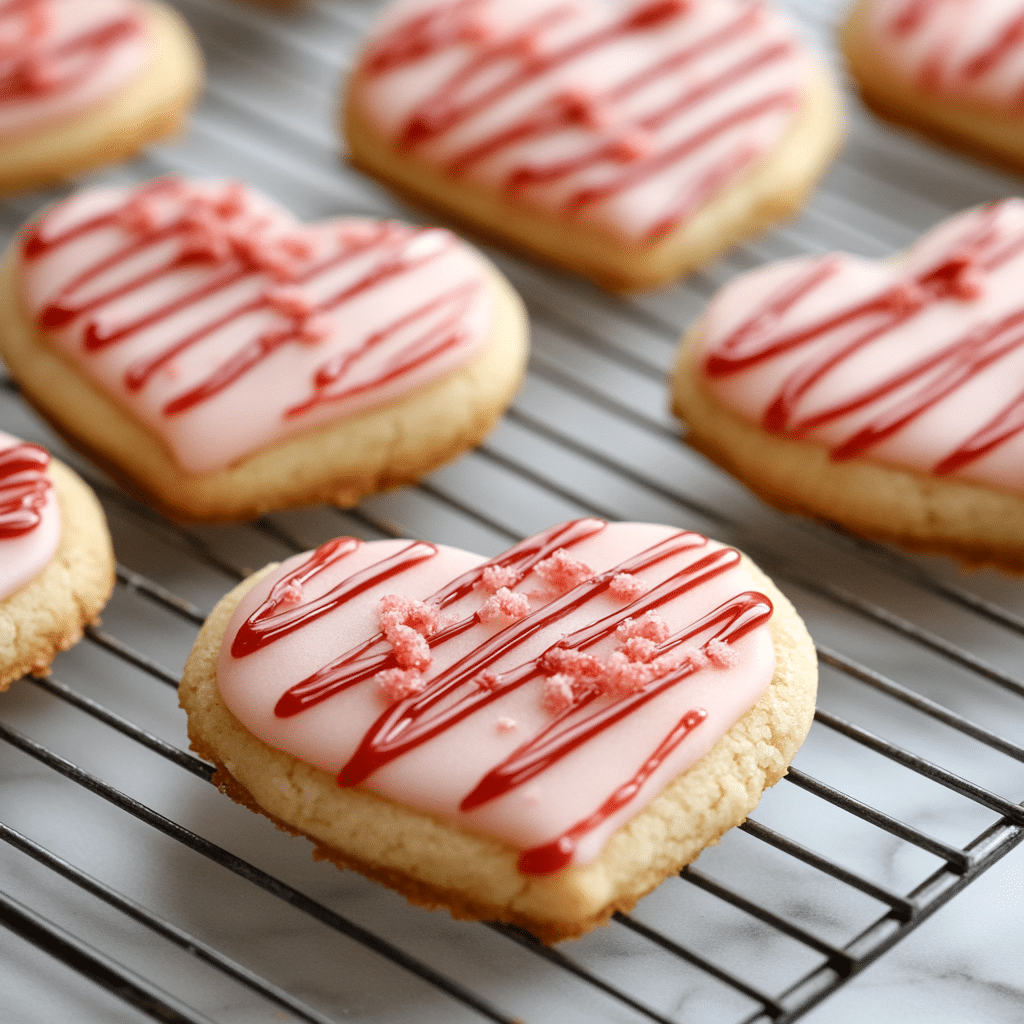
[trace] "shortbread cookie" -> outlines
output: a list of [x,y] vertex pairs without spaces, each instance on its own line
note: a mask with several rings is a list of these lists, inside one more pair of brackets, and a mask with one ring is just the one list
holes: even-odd
[[74,444],[147,499],[176,517],[213,520],[247,517],[271,508],[321,501],[350,505],[366,492],[413,480],[482,439],[507,405],[520,381],[527,350],[527,329],[519,298],[488,262],[445,230],[351,218],[303,227],[273,202],[236,184],[194,184],[168,177],[130,190],[85,191],[47,211],[15,240],[0,275],[0,353],[34,405]]
[[114,558],[103,512],[91,490],[69,468],[51,459],[45,449],[0,432],[0,692],[28,671],[44,675],[56,653],[73,645],[81,637],[83,627],[95,618],[109,597],[114,583]]
[[935,228],[897,262],[877,262],[840,254],[793,260],[760,268],[723,288],[683,345],[674,380],[675,408],[690,428],[686,439],[776,505],[840,523],[859,534],[1024,570],[1024,353],[1024,201],[1013,199],[963,213]]
[[179,687],[193,748],[219,766],[215,780],[226,793],[316,844],[317,855],[381,881],[422,905],[447,907],[456,917],[501,920],[523,926],[547,942],[578,935],[625,909],[744,818],[784,773],[813,720],[816,658],[805,628],[786,598],[742,554],[696,534],[648,524],[611,524],[588,518],[553,527],[492,559],[423,542],[337,539],[247,579],[220,602],[201,631]]
[[864,101],[883,117],[916,130],[974,156],[985,156],[1018,171],[1024,168],[1024,109],[1020,103],[1024,90],[1024,0],[860,0],[842,31],[842,44],[850,69],[858,81]]
[[661,285],[711,260],[730,245],[798,208],[838,146],[840,116],[834,88],[820,65],[801,47],[788,23],[756,0],[580,0],[404,0],[385,11],[348,84],[345,125],[351,162],[418,200],[443,208],[465,222],[616,289]]
[[147,0],[0,0],[0,193],[26,189],[66,179],[82,171],[129,158],[146,144],[176,131],[202,82],[202,60],[190,32],[179,16],[165,5]]

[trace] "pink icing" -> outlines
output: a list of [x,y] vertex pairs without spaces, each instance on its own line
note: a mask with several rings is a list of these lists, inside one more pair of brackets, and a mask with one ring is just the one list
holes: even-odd
[[925,90],[1002,109],[1024,111],[1024,5],[1018,0],[869,0],[868,27],[879,55],[898,69],[903,76]]
[[[491,562],[457,549],[420,545],[426,557],[402,556],[403,569],[394,569],[408,541],[361,543],[313,574],[302,568],[318,555],[295,555],[248,592],[229,622],[218,663],[218,685],[226,705],[245,727],[269,745],[371,791],[507,842],[523,852],[522,869],[532,874],[594,859],[613,831],[643,808],[669,781],[695,763],[761,695],[773,675],[774,653],[767,623],[771,603],[757,593],[734,552],[704,538],[659,526],[586,520],[558,527],[525,544],[564,546],[599,575],[561,596],[537,602],[533,578],[544,551],[532,555],[520,546]],[[398,593],[449,613],[452,621],[428,638],[433,660],[417,680],[402,676],[379,628],[380,598]],[[240,627],[277,612],[282,581],[300,573],[311,611],[301,625],[233,655]],[[517,593],[530,593],[531,615],[510,624],[480,622],[479,612],[489,595],[474,585],[492,564],[518,568]],[[622,570],[642,580],[647,592],[634,607],[609,593],[610,581]],[[659,637],[646,662],[633,660],[631,641],[644,634]],[[700,652],[716,634],[731,654],[720,666]]]
[[115,401],[164,441],[182,468],[195,474],[218,470],[267,445],[393,401],[467,363],[492,332],[492,300],[482,259],[446,231],[364,220],[341,220],[304,227],[267,199],[236,184],[194,184],[169,177],[129,190],[87,190],[49,210],[24,237],[22,271],[27,302],[52,343]]
[[136,77],[152,54],[140,3],[129,0],[0,0],[0,143],[73,116],[101,102]]
[[[52,561],[59,543],[61,531],[60,511],[54,487],[47,477],[30,468],[9,475],[0,471],[0,601],[9,596],[34,578]],[[0,431],[0,457],[11,452],[23,443],[17,439]]]
[[820,442],[839,460],[861,456],[918,471],[957,478],[1020,492],[1024,487],[1024,308],[1019,284],[1024,270],[1024,201],[1012,199],[957,215],[923,237],[898,264],[879,263],[840,254],[785,262],[762,268],[726,286],[708,309],[703,352],[707,386],[729,409],[769,430]]
[[711,196],[778,144],[789,127],[807,79],[807,59],[784,20],[758,2],[743,0],[640,0],[611,4],[598,0],[405,0],[388,9],[372,37],[352,83],[353,103],[383,137],[428,163],[549,214],[591,223],[625,239],[656,241],[700,208]]

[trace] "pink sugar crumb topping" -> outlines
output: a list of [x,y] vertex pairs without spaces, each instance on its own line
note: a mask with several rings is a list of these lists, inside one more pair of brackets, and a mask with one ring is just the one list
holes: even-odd
[[575,559],[563,548],[559,548],[548,558],[541,561],[534,567],[534,571],[552,591],[558,594],[563,594],[584,582],[593,578],[595,574],[590,567]]
[[640,128],[624,131],[609,144],[608,153],[612,159],[622,163],[628,163],[637,161],[649,155],[655,147],[655,139],[652,133]]
[[483,570],[480,580],[476,583],[476,589],[481,589],[493,594],[503,588],[512,588],[518,581],[518,572],[510,566],[490,565]]
[[518,728],[518,723],[513,719],[509,717],[500,717],[496,722],[496,728],[499,733],[506,733],[514,731]]
[[560,714],[572,706],[574,700],[573,677],[563,674],[558,674],[547,677],[544,682],[541,699],[543,709],[553,715]]
[[595,129],[605,127],[610,123],[611,115],[609,107],[584,88],[567,88],[560,93],[557,98],[566,118],[572,123]]
[[475,677],[474,681],[480,689],[488,692],[492,692],[498,688],[499,682],[499,678],[496,673],[489,671],[484,671]]
[[432,656],[430,649],[423,635],[407,625],[397,625],[389,628],[386,634],[388,640],[393,644],[396,661],[401,668],[410,668],[425,669],[431,664]]
[[389,705],[406,698],[422,692],[425,686],[425,682],[420,672],[415,669],[403,669],[395,668],[381,671],[374,677],[380,692]]
[[279,606],[284,608],[297,606],[302,603],[304,596],[304,591],[302,585],[296,581],[292,581],[283,589],[278,598],[277,602]]
[[657,643],[662,643],[669,637],[671,630],[667,622],[655,611],[651,610],[637,619],[628,618],[616,629],[616,636],[623,642],[634,637],[640,637],[651,640]]
[[513,593],[506,587],[502,587],[485,602],[478,612],[479,621],[486,624],[497,623],[508,623],[520,620],[530,614],[530,608],[528,599],[525,594]]
[[334,319],[327,314],[317,314],[304,319],[296,326],[295,333],[298,340],[308,345],[313,345],[323,341],[333,334],[336,326]]
[[301,288],[293,286],[274,286],[266,289],[263,295],[264,301],[274,310],[289,318],[300,320],[310,317],[317,305]]
[[436,608],[422,601],[402,595],[386,595],[380,599],[378,613],[381,629],[386,635],[390,627],[399,625],[408,626],[424,636],[430,636],[446,623],[447,617],[438,612]]
[[740,659],[739,652],[729,644],[719,639],[711,639],[706,646],[707,656],[713,666],[720,668],[727,668],[734,667],[738,664]]
[[617,698],[640,692],[656,677],[652,666],[639,662],[630,661],[623,652],[617,651],[609,655],[601,685],[602,692],[609,697]]
[[642,637],[631,637],[622,643],[620,649],[628,660],[638,662],[649,662],[654,658],[658,645],[652,640]]
[[600,658],[574,650],[556,647],[544,653],[540,666],[549,673],[565,675],[580,681],[588,680],[592,681],[600,678],[604,670],[604,665]]
[[612,580],[609,586],[609,593],[614,597],[627,603],[635,600],[647,592],[647,586],[635,576],[625,573],[618,573]]
[[118,223],[129,232],[146,234],[159,228],[166,219],[164,215],[158,198],[150,195],[142,195],[131,198],[117,214]]

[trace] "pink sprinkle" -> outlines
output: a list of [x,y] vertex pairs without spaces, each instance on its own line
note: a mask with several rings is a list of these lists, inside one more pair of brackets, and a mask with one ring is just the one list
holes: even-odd
[[322,342],[333,334],[336,326],[333,318],[326,314],[316,314],[303,319],[296,325],[296,336],[298,340],[306,344],[313,345]]
[[164,221],[160,205],[156,197],[143,195],[131,199],[117,215],[118,222],[128,231],[140,233],[148,233],[160,227]]
[[236,217],[245,211],[246,207],[247,195],[245,187],[241,182],[234,181],[227,184],[223,192],[216,202],[215,208],[217,213],[226,218],[230,219]]
[[652,133],[640,128],[635,128],[621,134],[609,143],[607,151],[611,158],[622,163],[634,162],[648,156],[655,147],[655,139]]
[[565,116],[571,123],[583,125],[593,129],[606,127],[610,120],[610,112],[607,106],[599,101],[593,94],[582,88],[570,88],[564,90],[558,95],[557,100],[561,106]]
[[565,675],[580,681],[588,680],[592,681],[600,678],[604,671],[604,666],[600,658],[574,650],[556,647],[544,653],[541,663],[542,668],[547,672]]
[[488,565],[483,571],[482,575],[475,588],[481,589],[493,594],[502,588],[512,588],[518,581],[518,572],[510,566]]
[[647,587],[635,576],[625,573],[619,573],[613,578],[609,587],[609,593],[614,597],[627,603],[635,600],[647,592]]
[[460,30],[460,38],[464,41],[474,43],[486,43],[492,41],[497,34],[493,23],[478,15],[467,20]]
[[316,308],[316,303],[300,288],[292,286],[277,286],[266,289],[263,296],[264,300],[271,308],[285,316],[295,319],[303,319],[311,316]]
[[402,595],[386,595],[379,600],[378,615],[382,631],[387,634],[389,628],[400,625],[408,626],[424,636],[429,636],[441,628],[446,617],[439,614],[436,608],[422,601]]
[[516,721],[509,717],[502,717],[497,720],[496,725],[497,731],[500,733],[507,733],[516,730],[518,726]]
[[414,669],[389,669],[378,672],[375,678],[381,693],[389,705],[423,691],[425,682],[420,672]]
[[656,678],[660,678],[688,664],[697,669],[704,667],[709,661],[701,649],[690,646],[685,647],[679,646],[652,661],[651,666]]
[[911,313],[922,306],[926,297],[924,290],[915,281],[899,282],[885,297],[886,304],[896,313]]
[[670,635],[671,630],[667,622],[655,611],[650,610],[638,619],[628,618],[616,629],[616,636],[622,641],[635,637],[642,637],[662,644]]
[[409,668],[426,669],[431,664],[432,656],[428,645],[424,637],[414,629],[406,625],[396,625],[387,631],[387,638],[393,645],[397,662],[400,667]]
[[220,263],[226,261],[231,254],[231,245],[228,238],[216,222],[197,221],[187,225],[182,236],[182,243],[179,253],[179,259],[186,261],[210,261]]
[[595,573],[590,567],[571,557],[564,548],[559,548],[548,558],[538,563],[534,570],[549,587],[558,594],[563,594],[584,582],[594,577]]
[[640,691],[653,680],[654,673],[651,667],[640,662],[631,662],[623,652],[614,652],[609,656],[601,688],[605,694],[613,698],[623,697]]
[[553,715],[560,714],[572,706],[574,698],[572,677],[562,674],[556,674],[545,679],[542,695],[542,706],[549,713]]
[[287,255],[296,259],[307,260],[315,255],[316,247],[311,238],[304,234],[295,233],[280,236],[275,243]]
[[375,223],[355,220],[343,223],[338,228],[336,237],[339,242],[346,246],[361,246],[381,234],[380,226]]
[[163,369],[163,373],[171,380],[176,380],[180,378],[181,374],[181,366],[178,360],[173,359],[165,363]]
[[620,649],[627,659],[634,662],[649,662],[654,658],[658,645],[652,640],[642,637],[631,637],[623,642]]
[[489,692],[493,692],[498,688],[499,682],[499,678],[498,674],[490,671],[484,671],[475,677],[474,681],[480,689]]
[[729,644],[719,639],[712,639],[706,644],[707,655],[712,664],[718,668],[728,668],[736,666],[740,659],[739,652]]
[[282,607],[293,607],[302,603],[304,596],[304,590],[302,584],[296,581],[291,581],[278,596],[277,604]]
[[530,614],[530,608],[528,599],[525,594],[513,593],[506,587],[502,587],[484,603],[478,612],[479,622],[487,624],[498,622],[512,622],[520,620]]
[[964,301],[974,300],[982,296],[985,290],[983,276],[966,267],[962,272],[956,275],[951,283],[951,292],[957,298]]

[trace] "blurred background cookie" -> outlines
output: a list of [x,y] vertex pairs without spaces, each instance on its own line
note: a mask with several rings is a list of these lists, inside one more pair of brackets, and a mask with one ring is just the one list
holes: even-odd
[[235,183],[198,185],[166,177],[135,188],[84,191],[52,208],[27,227],[8,253],[0,284],[0,353],[32,403],[74,444],[151,502],[177,517],[214,520],[252,517],[267,509],[324,501],[351,506],[365,493],[415,479],[481,440],[510,402],[526,362],[528,331],[518,296],[485,259],[445,230],[358,218],[302,226],[272,201]]
[[154,0],[0,0],[0,194],[64,180],[90,168],[127,159],[148,143],[177,131],[202,83],[202,60],[190,31],[177,13]]
[[45,449],[0,432],[0,691],[27,672],[45,675],[55,654],[79,641],[83,627],[95,619],[110,595],[114,582],[114,559],[104,514],[91,490],[67,466],[52,460]]
[[733,243],[797,209],[835,152],[840,138],[840,106],[829,76],[802,45],[787,21],[763,5],[732,0],[646,0],[610,5],[592,0],[567,6],[552,0],[407,0],[388,8],[373,31],[347,87],[345,130],[351,162],[416,200],[441,208],[472,226],[615,288],[644,288],[666,283],[711,260]]

